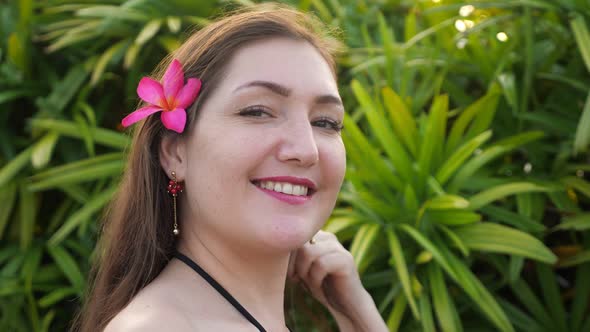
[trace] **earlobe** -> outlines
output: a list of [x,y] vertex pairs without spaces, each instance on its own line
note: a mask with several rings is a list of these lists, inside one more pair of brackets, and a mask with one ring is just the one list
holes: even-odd
[[178,180],[183,181],[185,177],[186,162],[185,147],[184,139],[177,135],[170,134],[168,135],[164,135],[160,143],[159,156],[161,166],[166,174],[170,177],[172,171],[174,171]]

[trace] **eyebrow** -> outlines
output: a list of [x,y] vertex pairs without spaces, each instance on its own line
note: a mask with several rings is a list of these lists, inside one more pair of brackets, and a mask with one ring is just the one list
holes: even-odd
[[[286,87],[276,83],[268,81],[262,81],[258,80],[249,82],[238,87],[234,91],[234,93],[242,89],[254,87],[261,87],[269,90],[274,93],[284,97],[288,97],[291,94],[292,90]],[[326,94],[328,95],[321,95],[316,97],[314,101],[317,104],[334,104],[343,107],[343,104],[340,98],[334,95]]]

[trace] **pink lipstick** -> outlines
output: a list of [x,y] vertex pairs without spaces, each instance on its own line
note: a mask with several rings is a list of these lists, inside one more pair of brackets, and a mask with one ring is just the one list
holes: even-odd
[[[251,181],[258,189],[272,197],[292,205],[298,205],[303,204],[311,200],[312,195],[316,192],[316,186],[314,182],[306,178],[301,178],[289,176],[277,176],[275,177],[258,178]],[[290,184],[297,185],[305,186],[308,188],[308,192],[306,196],[291,195],[260,187],[260,183],[265,181],[280,182],[292,183]]]

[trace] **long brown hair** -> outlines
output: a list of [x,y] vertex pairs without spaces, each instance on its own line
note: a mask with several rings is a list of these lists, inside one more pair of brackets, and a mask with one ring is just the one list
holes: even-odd
[[[119,190],[106,211],[104,222],[92,270],[84,307],[77,316],[72,327],[72,331],[102,331],[110,320],[125,307],[140,290],[157,277],[170,259],[176,244],[172,229],[172,202],[165,189],[169,179],[160,165],[158,152],[163,135],[176,135],[163,127],[158,116],[152,116],[136,126],[126,168]],[[272,5],[260,5],[231,14],[214,22],[191,35],[181,47],[163,60],[154,71],[153,78],[160,79],[173,58],[182,62],[186,77],[199,77],[204,84],[197,100],[187,111],[187,132],[193,127],[199,108],[219,83],[231,57],[239,49],[249,43],[270,38],[284,37],[308,42],[315,47],[330,65],[335,75],[334,50],[338,44],[326,34],[327,29],[317,19],[284,6]]]

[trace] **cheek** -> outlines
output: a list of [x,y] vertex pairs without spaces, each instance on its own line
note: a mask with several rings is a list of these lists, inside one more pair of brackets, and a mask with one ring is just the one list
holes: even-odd
[[320,149],[320,157],[323,176],[327,183],[337,192],[340,188],[343,181],[346,169],[346,153],[344,145],[341,139],[336,140],[338,141],[329,142],[329,144],[324,144]]

